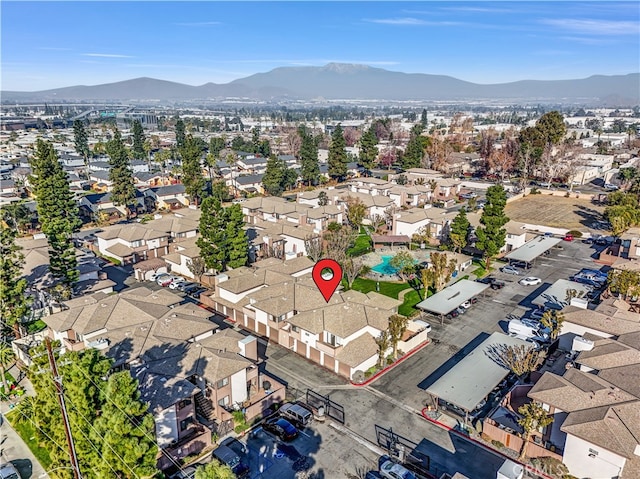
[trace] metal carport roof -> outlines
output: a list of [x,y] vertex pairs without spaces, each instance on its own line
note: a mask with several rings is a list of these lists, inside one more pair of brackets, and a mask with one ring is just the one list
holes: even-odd
[[487,289],[490,285],[463,279],[450,286],[417,304],[417,308],[437,314],[446,314],[452,311],[464,302],[481,293]]
[[509,336],[499,332],[495,332],[485,340],[427,389],[427,393],[457,406],[466,411],[473,411],[480,402],[487,397],[492,390],[510,373],[509,369],[495,361],[491,353],[497,348],[501,348],[505,346],[532,346],[528,342]]
[[552,237],[539,236],[524,244],[524,245],[507,254],[504,258],[511,260],[516,260],[528,262],[531,262],[548,250],[562,241],[561,239]]

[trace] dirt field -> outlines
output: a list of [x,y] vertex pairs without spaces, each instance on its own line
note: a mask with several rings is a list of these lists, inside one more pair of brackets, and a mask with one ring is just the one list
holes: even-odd
[[530,195],[507,204],[505,212],[510,219],[520,222],[586,231],[594,221],[601,220],[604,207],[592,204],[590,200],[542,195]]

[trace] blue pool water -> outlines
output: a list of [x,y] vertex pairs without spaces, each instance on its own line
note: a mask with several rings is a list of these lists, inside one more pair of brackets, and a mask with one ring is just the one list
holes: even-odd
[[382,256],[382,263],[372,267],[372,271],[382,274],[387,275],[394,275],[397,273],[397,269],[390,265],[390,260],[394,257],[389,255],[390,256]]

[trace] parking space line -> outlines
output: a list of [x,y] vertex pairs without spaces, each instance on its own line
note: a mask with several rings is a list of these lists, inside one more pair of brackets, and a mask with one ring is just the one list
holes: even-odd
[[507,304],[504,302],[499,300],[493,299],[492,298],[492,302],[495,302],[501,304]]

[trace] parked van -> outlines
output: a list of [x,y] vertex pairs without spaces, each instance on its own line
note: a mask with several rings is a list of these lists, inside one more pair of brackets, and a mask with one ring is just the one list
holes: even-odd
[[540,328],[534,326],[530,323],[526,324],[522,321],[518,319],[511,319],[508,324],[508,333],[511,334],[524,336],[528,338],[539,337],[545,337],[546,333],[542,332]]
[[221,463],[230,467],[234,474],[239,478],[244,478],[249,476],[250,468],[244,463],[243,463],[237,453],[233,451],[229,446],[221,445],[213,451],[212,456]]
[[313,414],[309,410],[298,404],[290,403],[286,403],[279,408],[279,414],[286,419],[293,421],[295,426],[307,426],[311,422],[313,418]]

